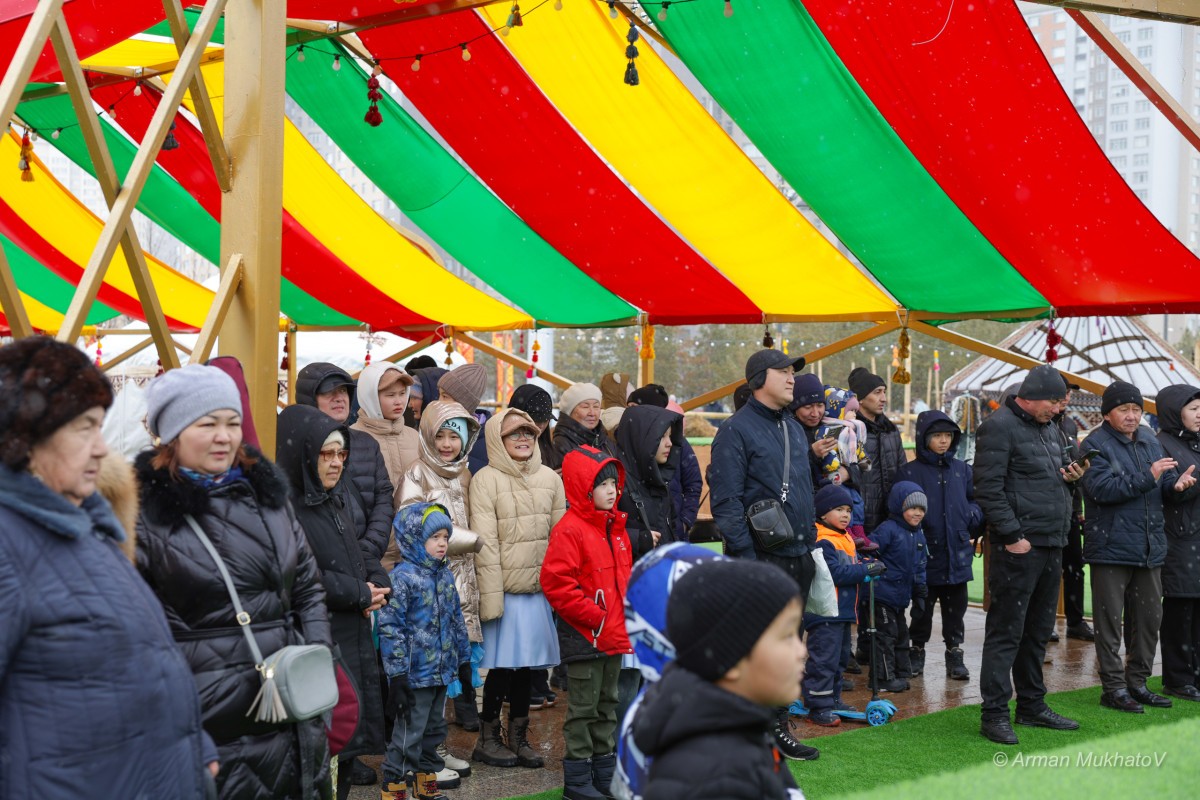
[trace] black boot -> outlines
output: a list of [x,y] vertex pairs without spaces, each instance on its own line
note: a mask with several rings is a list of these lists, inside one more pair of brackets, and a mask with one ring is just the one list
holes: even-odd
[[609,800],[615,800],[615,795],[612,794],[611,787],[616,766],[617,757],[615,752],[607,755],[594,757],[592,760],[591,771],[593,787]]
[[474,697],[474,689],[470,690],[472,695],[468,698],[466,689],[463,693],[453,699],[454,709],[454,724],[469,732],[474,732],[480,730],[478,711]]
[[946,672],[948,677],[955,680],[969,680],[970,674],[964,663],[964,655],[961,647],[955,646],[946,650]]
[[592,782],[592,759],[568,759],[564,758],[562,762],[564,782],[563,800],[605,800],[605,797],[596,790]]
[[776,721],[773,733],[776,747],[782,755],[793,760],[816,760],[819,756],[819,749],[803,744],[791,733],[790,716],[786,707],[776,710]]
[[925,662],[925,651],[923,646],[912,646],[909,652],[911,677],[920,677],[923,673]]

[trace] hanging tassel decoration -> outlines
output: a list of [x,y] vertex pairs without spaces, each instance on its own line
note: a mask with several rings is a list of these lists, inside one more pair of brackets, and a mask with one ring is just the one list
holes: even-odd
[[1058,360],[1059,356],[1057,350],[1058,345],[1063,341],[1063,337],[1055,330],[1053,318],[1051,319],[1048,326],[1046,341],[1047,345],[1046,358],[1047,364],[1051,364]]
[[896,368],[892,376],[892,383],[902,385],[911,383],[911,376],[905,367],[905,362],[910,354],[910,341],[906,328],[901,333],[898,341],[898,345],[894,350],[893,366]]
[[95,367],[102,367],[102,341],[98,336],[96,342],[96,346]]
[[638,49],[635,44],[639,37],[639,32],[631,21],[626,37],[628,44],[626,51],[626,55],[628,62],[624,78],[624,83],[631,86],[637,86],[639,83],[639,78],[635,60],[638,56]]
[[507,18],[505,26],[501,35],[507,36],[513,28],[524,24],[518,3],[514,2],[511,8],[510,13]]
[[762,346],[767,349],[773,349],[775,343],[772,335],[768,327],[765,327],[762,342]]
[[32,182],[34,178],[31,168],[30,161],[32,154],[32,145],[29,129],[25,129],[21,140],[20,153],[18,165],[21,172],[21,181],[26,182]]
[[288,339],[285,335],[283,349],[283,356],[279,368],[281,372],[287,373],[289,369],[289,352]]
[[645,325],[642,330],[643,332],[639,349],[639,357],[644,360],[652,360],[656,357],[654,349],[656,332],[655,328],[651,325]]
[[259,691],[246,714],[247,718],[254,713],[256,721],[275,724],[281,722],[287,718],[286,710],[283,703],[275,676],[273,665],[263,664],[258,666],[262,682]]
[[541,348],[540,342],[537,339],[535,333],[534,341],[532,347],[532,354],[531,359],[533,366],[528,370],[526,375],[527,379],[536,378],[537,376],[537,365],[539,360],[539,356],[538,352]]
[[933,370],[936,374],[936,372],[940,372],[939,351],[935,349],[934,354]]
[[[368,89],[369,108],[363,120],[372,127],[377,127],[381,125],[383,120],[377,104],[381,98],[380,83],[377,77],[377,73],[373,72],[367,83]],[[381,69],[377,64],[375,70]]]
[[163,367],[161,359],[157,359],[157,366],[156,377],[160,375],[164,374],[165,371]]
[[451,355],[454,351],[453,339],[446,338],[445,349],[446,357],[444,362],[448,368],[453,364]]
[[180,144],[175,137],[174,132],[176,130],[177,124],[174,119],[171,124],[167,135],[162,145],[161,150],[164,151],[172,151],[179,148]]

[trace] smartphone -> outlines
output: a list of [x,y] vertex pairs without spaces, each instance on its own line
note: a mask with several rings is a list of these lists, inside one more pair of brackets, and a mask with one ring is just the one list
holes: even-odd
[[829,438],[837,438],[846,426],[844,425],[830,425],[826,431],[821,436],[822,439]]
[[1078,464],[1082,467],[1087,465],[1090,461],[1101,454],[1101,451],[1093,448],[1082,455],[1077,459],[1071,462],[1069,466]]

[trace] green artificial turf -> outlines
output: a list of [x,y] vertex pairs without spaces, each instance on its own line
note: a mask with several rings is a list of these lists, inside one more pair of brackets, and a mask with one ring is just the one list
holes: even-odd
[[[1176,796],[1189,796],[1187,787],[1195,782],[1200,755],[1200,704],[1175,699],[1173,709],[1146,709],[1145,715],[1128,714],[1099,707],[1099,686],[1050,695],[1046,700],[1055,711],[1081,722],[1079,731],[1064,732],[1013,725],[1021,744],[1007,747],[994,744],[981,736],[979,705],[969,705],[908,719],[897,718],[882,727],[843,722],[844,732],[808,741],[822,751],[815,762],[790,762],[789,766],[808,800],[848,800],[959,797],[1024,800],[1034,797],[1088,796],[1075,791],[1093,789],[1093,797],[1146,796],[1141,788],[1174,790]],[[1105,757],[1139,755],[1151,757],[1151,765],[1130,767],[1104,762]],[[509,800],[559,800],[562,789],[556,789]],[[1069,756],[1066,765],[1048,766],[1041,756]],[[1161,678],[1151,678],[1148,687],[1161,691]],[[1008,763],[1001,769],[994,764],[999,752]],[[1160,754],[1161,764],[1153,765],[1154,754]]]
[[[973,575],[974,579],[967,584],[969,602],[978,604],[982,604],[984,591],[983,558],[977,557],[972,560]],[[1091,590],[1088,569],[1085,564],[1084,571],[1084,615],[1090,618],[1092,614]]]

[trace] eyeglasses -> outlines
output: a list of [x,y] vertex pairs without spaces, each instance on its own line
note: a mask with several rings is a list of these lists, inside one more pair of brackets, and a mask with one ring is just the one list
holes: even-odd
[[347,459],[349,454],[348,450],[342,449],[344,450],[331,450],[327,451],[323,450],[319,453],[321,462],[333,462],[335,459],[344,463]]
[[537,438],[537,435],[525,429],[521,429],[506,435],[505,438],[512,441],[519,441],[525,439],[533,439]]

